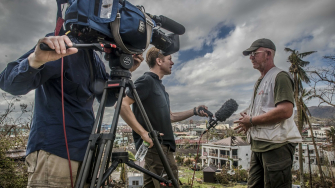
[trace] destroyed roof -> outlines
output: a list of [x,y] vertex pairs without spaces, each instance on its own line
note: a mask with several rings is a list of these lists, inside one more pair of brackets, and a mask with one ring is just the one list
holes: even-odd
[[218,145],[233,146],[241,146],[250,145],[249,143],[245,141],[240,137],[231,136],[233,137],[229,137],[215,142],[211,142],[210,144]]

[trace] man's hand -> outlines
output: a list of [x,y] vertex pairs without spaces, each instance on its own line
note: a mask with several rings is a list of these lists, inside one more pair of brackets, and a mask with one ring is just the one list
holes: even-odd
[[[68,48],[67,50],[65,44],[70,47],[72,47],[72,43],[70,39],[65,35],[62,36],[55,36],[45,37],[39,40],[33,53],[29,55],[28,59],[29,63],[30,66],[37,69],[38,68],[44,64],[50,61],[54,61],[61,58],[65,56],[71,55],[78,52],[78,49],[74,48]],[[41,43],[45,43],[47,45],[52,49],[54,49],[54,51],[44,51],[40,49],[40,45]]]
[[134,56],[133,54],[134,64],[130,69],[130,72],[132,72],[136,70],[140,65],[141,63],[144,59],[142,55],[143,54],[135,54]]
[[247,113],[243,112],[245,113],[240,113],[241,117],[240,116],[239,120],[233,122],[235,123],[238,123],[239,126],[235,128],[234,129],[234,130],[239,129],[238,132],[239,133],[243,131],[245,132],[243,133],[246,133],[252,125],[250,122],[250,117],[251,116],[247,115]]
[[205,110],[200,110],[199,112],[199,108],[201,107],[207,110],[208,110],[208,107],[204,105],[200,105],[196,108],[196,112],[198,116],[204,117],[204,116],[208,117],[208,114],[203,111]]
[[[142,133],[141,136],[142,140],[148,142],[150,144],[149,148],[153,147],[153,145],[154,145],[152,140],[149,136],[149,132],[146,131]],[[163,133],[159,133],[161,137],[162,136],[165,135]]]

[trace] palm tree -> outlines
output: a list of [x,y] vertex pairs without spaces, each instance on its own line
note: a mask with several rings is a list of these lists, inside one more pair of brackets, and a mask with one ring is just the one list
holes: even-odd
[[326,135],[329,143],[332,143],[332,147],[334,147],[335,139],[335,127],[333,126],[331,126],[329,130],[326,130]]
[[[296,104],[297,110],[298,124],[298,128],[301,134],[303,127],[302,106],[302,105],[299,100],[299,95],[302,91],[303,87],[302,82],[309,83],[310,81],[303,67],[307,66],[310,62],[301,59],[311,54],[316,52],[317,51],[313,51],[300,53],[298,51],[290,49],[291,48],[285,48],[285,51],[290,52],[291,52],[287,62],[291,63],[290,69],[289,67],[289,72],[293,74],[294,90],[294,96]],[[303,169],[302,145],[303,144],[299,143],[299,160],[300,174],[300,178],[301,186],[304,188]]]
[[[326,133],[327,139],[330,144],[331,141],[331,147],[334,148],[335,138],[335,130],[334,126],[331,126],[329,130],[326,130]],[[333,186],[334,188],[334,178],[333,171],[331,171]]]
[[[301,112],[297,112],[301,114],[301,116],[303,123],[304,124],[308,123],[311,134],[312,140],[316,154],[317,163],[319,172],[320,173],[321,181],[322,185],[324,185],[323,174],[321,166],[321,163],[318,151],[318,149],[315,142],[314,136],[313,129],[310,122],[309,117],[311,114],[309,110],[304,101],[304,98],[310,99],[311,91],[308,91],[308,92],[304,89],[303,89],[300,96],[299,97],[299,102],[301,105]],[[308,155],[309,153],[309,146],[307,145]],[[312,182],[310,182],[310,185],[312,185]],[[309,160],[310,162],[310,159]]]

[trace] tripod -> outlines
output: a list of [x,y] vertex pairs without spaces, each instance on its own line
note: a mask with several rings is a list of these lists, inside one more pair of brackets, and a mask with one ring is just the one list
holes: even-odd
[[[75,187],[80,188],[84,187],[85,183],[90,183],[90,188],[100,188],[120,163],[124,163],[131,167],[136,169],[158,180],[163,185],[172,185],[177,188],[179,187],[177,179],[174,176],[161,147],[158,138],[158,133],[154,131],[138,95],[135,86],[130,78],[131,78],[131,74],[129,70],[133,64],[133,60],[131,56],[123,53],[115,49],[111,49],[105,55],[105,59],[109,61],[109,65],[111,68],[111,80],[105,82],[105,85],[91,135],[90,136],[84,159],[81,167]],[[146,125],[148,131],[152,139],[169,179],[168,180],[157,175],[135,164],[133,161],[129,160],[128,153],[124,152],[112,153],[113,145],[117,128],[117,125],[123,98],[126,88],[128,88],[133,94],[135,101],[139,108]],[[107,98],[107,92],[111,90],[118,94],[118,99],[111,125],[110,132],[105,134],[101,133],[101,126]]]

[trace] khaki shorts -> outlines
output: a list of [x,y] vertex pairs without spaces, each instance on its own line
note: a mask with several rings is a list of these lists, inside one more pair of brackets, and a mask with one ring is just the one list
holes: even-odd
[[[26,158],[25,162],[28,169],[28,183],[27,188],[70,188],[71,184],[70,173],[68,160],[57,156],[43,150],[39,150],[29,154]],[[75,183],[76,177],[80,162],[75,161],[71,161],[72,174],[73,180],[74,185]]]
[[[165,178],[166,173],[164,169],[163,165],[157,152],[155,148],[154,147],[149,149],[145,157],[145,169],[146,169],[154,173],[167,179],[167,174]],[[172,171],[175,178],[178,179],[178,169],[177,165],[173,156],[173,152],[171,152],[167,146],[163,145],[161,145],[163,151],[166,157]],[[144,188],[157,188],[162,187],[157,180],[148,175],[144,174]]]

